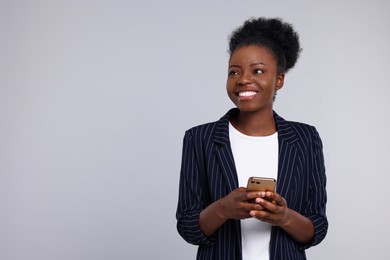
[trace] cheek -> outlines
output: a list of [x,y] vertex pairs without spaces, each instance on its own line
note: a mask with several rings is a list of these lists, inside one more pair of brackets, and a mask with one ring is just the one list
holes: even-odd
[[234,89],[235,83],[228,79],[226,83],[226,89],[229,94],[231,92],[234,91]]
[[226,85],[226,91],[228,96],[230,100],[234,102],[236,96],[235,91],[235,87],[234,89],[235,84],[228,81]]
[[263,88],[263,90],[267,91],[269,91],[267,92],[272,91],[276,88],[277,84],[276,85],[277,81],[276,80],[264,78],[265,79],[261,79],[257,81],[257,84]]

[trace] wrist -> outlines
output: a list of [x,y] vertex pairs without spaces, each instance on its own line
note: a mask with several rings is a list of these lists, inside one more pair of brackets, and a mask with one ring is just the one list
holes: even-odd
[[217,201],[217,209],[216,214],[217,218],[223,221],[226,221],[228,218],[227,210],[226,206],[224,202],[224,200],[223,198]]
[[292,219],[293,211],[291,209],[287,208],[286,209],[285,215],[281,222],[280,227],[283,229],[289,229],[287,228],[291,227],[292,223]]

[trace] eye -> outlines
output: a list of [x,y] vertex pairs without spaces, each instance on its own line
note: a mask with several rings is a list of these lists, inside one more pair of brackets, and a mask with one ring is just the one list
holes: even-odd
[[256,69],[252,72],[254,72],[254,74],[261,74],[264,72],[260,69]]
[[232,70],[228,72],[228,76],[232,76],[230,77],[238,75],[238,71]]

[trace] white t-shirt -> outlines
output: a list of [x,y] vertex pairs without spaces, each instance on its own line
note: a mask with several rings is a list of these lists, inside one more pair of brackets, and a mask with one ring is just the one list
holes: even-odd
[[[240,187],[246,187],[248,178],[252,176],[259,177],[265,177],[277,179],[278,161],[278,139],[277,132],[269,136],[248,136],[240,132],[229,123],[229,135]],[[269,248],[271,229],[271,225],[254,218],[249,218],[241,220],[242,242],[243,260],[256,260],[269,259]]]

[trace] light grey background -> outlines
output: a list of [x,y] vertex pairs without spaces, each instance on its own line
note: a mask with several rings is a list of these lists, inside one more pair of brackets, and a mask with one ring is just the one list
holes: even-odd
[[328,214],[330,226],[328,235],[322,244],[307,251],[309,259],[389,259],[389,225],[390,211],[388,203],[389,171],[389,100],[390,21],[388,1],[253,1],[202,0],[192,1],[168,0],[160,1],[36,1],[0,0],[0,260],[137,259],[195,259],[196,247],[186,243],[176,232],[175,219],[182,140],[185,130],[194,125],[218,119],[232,106],[225,92],[227,60],[227,35],[250,16],[282,17],[293,24],[300,34],[304,51],[297,65],[286,77],[285,87],[280,91],[275,104],[276,111],[286,119],[302,121],[316,126],[323,139],[328,179]]

